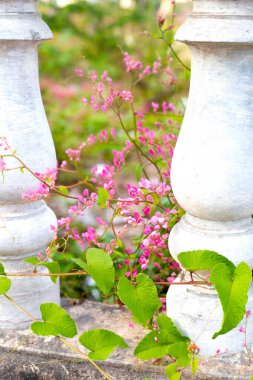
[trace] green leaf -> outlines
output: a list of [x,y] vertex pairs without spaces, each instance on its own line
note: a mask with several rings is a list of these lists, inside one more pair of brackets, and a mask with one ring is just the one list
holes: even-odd
[[[188,354],[187,345],[184,341],[189,341],[189,338],[183,336],[173,323],[171,319],[164,315],[162,315],[157,317],[157,324],[161,328],[148,334],[142,339],[135,349],[134,354],[139,358],[143,360],[149,360],[155,358],[159,359],[166,355],[171,351],[171,356],[177,357],[182,356]],[[177,346],[177,342],[181,342],[181,345]]]
[[3,265],[0,263],[0,275],[4,275],[5,274],[5,270]]
[[164,336],[165,334],[164,333],[158,334],[158,331],[152,331],[143,338],[136,347],[134,351],[134,355],[138,357],[139,359],[144,360],[150,360],[154,358],[158,359],[161,358],[167,354],[170,343],[167,342]]
[[186,357],[186,355],[184,356],[179,357],[176,362],[179,367],[187,367],[189,364],[191,360],[189,355],[188,353]]
[[233,263],[225,257],[213,251],[205,250],[194,250],[196,251],[183,252],[178,255],[178,258],[182,266],[187,270],[192,272],[200,270],[211,270],[217,265],[221,263],[226,265],[229,269],[232,274],[236,268]]
[[253,376],[252,375],[249,379],[249,380],[253,380]]
[[[23,261],[31,264],[35,266],[41,266],[47,268],[49,273],[52,274],[60,273],[60,266],[58,262],[51,261],[47,262],[40,262],[38,258],[35,256],[24,259],[25,260]],[[56,283],[58,278],[58,276],[50,276],[51,279],[53,283]]]
[[117,237],[115,244],[116,242],[116,246],[118,246],[120,248],[124,247],[123,246],[123,245],[122,241],[118,238]]
[[112,352],[118,347],[127,348],[128,346],[123,339],[123,338],[111,331],[102,329],[94,329],[83,333],[79,338],[79,342],[86,348],[92,351],[88,356],[93,360],[103,360],[107,359]]
[[179,341],[184,341],[189,342],[190,340],[189,338],[182,335],[181,333],[174,324],[173,322],[168,316],[164,315],[161,315],[157,317],[157,321],[158,325],[161,330],[165,330],[167,334],[167,340],[169,343],[173,343]]
[[174,374],[168,379],[171,380],[180,380],[181,378],[181,373],[178,372]]
[[136,322],[142,325],[146,325],[161,306],[157,293],[157,289],[155,285],[151,279],[145,274],[142,273],[137,275],[136,280],[136,284],[132,284],[126,277],[121,278],[118,284],[118,295],[120,299],[132,313]]
[[169,346],[168,351],[167,353],[174,358],[179,358],[185,356],[187,356],[189,352],[188,351],[188,345],[184,342],[177,342]]
[[198,357],[194,357],[193,359],[192,357],[191,366],[192,374],[195,375],[198,369],[199,363],[199,359]]
[[79,259],[72,259],[73,263],[74,262],[86,271],[93,279],[96,283],[99,288],[104,294],[108,294],[114,285],[115,283],[115,270],[111,256],[103,250],[95,248],[89,248],[86,253],[86,257],[87,263],[86,263]]
[[224,334],[230,331],[238,325],[245,315],[248,298],[248,293],[252,279],[252,271],[246,263],[242,262],[236,268],[233,275],[230,271],[226,264],[218,264],[213,270],[210,277],[210,281],[214,284],[219,296],[222,306],[224,315],[221,329],[213,335],[213,339],[220,335]]
[[97,203],[100,208],[105,208],[107,207],[107,203],[106,205],[108,198],[109,200],[109,194],[107,190],[102,187],[101,186],[98,190],[98,194]]
[[168,365],[165,370],[167,376],[169,380],[179,380],[181,378],[181,374],[178,372],[177,371],[177,364],[175,363],[171,363],[173,364]]
[[168,377],[170,379],[172,375],[175,375],[173,374],[177,373],[177,364],[175,363],[171,363],[173,364],[168,365],[165,370],[166,374]]
[[[56,274],[60,272],[60,266],[58,262],[43,262],[45,263],[40,263],[39,266],[42,266],[47,268],[50,274]],[[51,279],[53,283],[56,283],[58,278],[58,276],[50,276]]]
[[8,278],[4,277],[0,277],[0,295],[3,295],[4,294],[10,289],[11,285],[11,280]]
[[59,186],[59,192],[64,195],[68,195],[69,193],[68,188],[64,186]]
[[87,264],[81,259],[75,258],[71,258],[71,262],[72,261],[78,265],[80,267],[85,270],[86,270],[87,266]]
[[33,265],[37,265],[39,262],[39,260],[37,256],[32,256],[34,257],[30,257],[23,260],[25,262],[29,263]]
[[61,335],[65,337],[71,338],[77,335],[77,331],[75,323],[65,310],[58,305],[53,303],[45,303],[40,305],[41,315],[44,322],[35,322],[31,324],[31,329],[36,335],[43,336],[49,336],[51,335],[56,336]]

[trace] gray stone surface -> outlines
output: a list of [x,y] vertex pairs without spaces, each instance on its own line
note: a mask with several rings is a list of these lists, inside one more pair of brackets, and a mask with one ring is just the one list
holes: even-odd
[[[0,380],[61,380],[65,379],[76,380],[99,380],[104,378],[88,361],[82,361],[78,355],[72,352],[53,337],[40,338],[30,334],[30,330],[0,330]],[[164,363],[150,364],[139,361],[132,355],[133,349],[145,332],[142,328],[134,323],[134,328],[130,328],[131,316],[124,307],[114,306],[88,301],[78,305],[70,305],[66,300],[64,305],[70,314],[77,322],[79,333],[92,328],[101,328],[110,329],[125,338],[129,345],[129,350],[117,349],[107,361],[99,364],[104,371],[114,380],[142,380],[147,377],[153,380],[165,380]],[[226,355],[207,359],[203,359],[197,379],[228,380],[247,380],[253,373],[253,366],[248,366],[248,360],[246,356],[232,356]],[[192,378],[189,372],[182,376],[183,380]],[[78,346],[76,340],[71,340],[74,345]]]

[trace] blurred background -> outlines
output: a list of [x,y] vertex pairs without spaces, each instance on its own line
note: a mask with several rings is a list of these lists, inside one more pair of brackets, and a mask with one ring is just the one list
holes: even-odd
[[[121,51],[127,51],[136,58],[144,61],[146,65],[151,64],[159,55],[165,62],[168,54],[168,50],[164,41],[157,38],[159,35],[157,21],[158,16],[166,18],[169,24],[173,9],[171,0],[40,0],[39,5],[39,10],[54,34],[54,40],[44,42],[40,48],[40,75],[43,99],[56,146],[58,158],[61,162],[65,157],[65,150],[70,147],[74,148],[91,133],[99,132],[107,121],[102,113],[97,114],[84,107],[80,97],[89,96],[90,90],[87,83],[80,80],[75,73],[75,68],[83,68],[96,69],[100,75],[106,68],[113,79],[124,83],[124,70]],[[181,67],[175,59],[173,70],[176,74],[176,81],[172,86],[162,87],[155,79],[140,83],[137,90],[140,94],[140,98],[148,103],[161,99],[177,103],[183,97],[187,96],[189,84],[189,72]],[[191,9],[191,1],[183,0],[177,0],[176,9],[175,30],[183,21]],[[175,48],[183,60],[189,63],[189,52],[183,44],[176,44]]]
[[[106,69],[115,82],[122,83],[129,89],[129,79],[127,80],[122,58],[122,51],[126,51],[136,59],[143,62],[144,66],[151,65],[160,56],[164,66],[168,66],[173,80],[161,82],[156,76],[151,76],[137,84],[134,93],[138,109],[149,109],[151,102],[172,102],[181,113],[172,120],[180,127],[188,94],[190,74],[171,53],[166,43],[162,40],[157,19],[164,19],[164,27],[171,25],[173,17],[173,5],[171,0],[40,0],[38,9],[54,34],[54,39],[43,43],[40,48],[40,76],[43,100],[56,147],[58,160],[62,162],[66,157],[65,152],[69,147],[76,149],[92,132],[95,136],[103,129],[117,128],[118,121],[101,112],[95,112],[92,108],[83,106],[82,97],[89,98],[93,92],[91,84],[75,73],[77,68],[96,70],[100,76]],[[125,138],[119,136],[116,141],[100,143],[86,148],[82,156],[78,172],[83,178],[88,175],[91,167],[98,163],[110,163],[112,158],[112,149],[121,149]],[[101,295],[90,278],[62,278],[61,285],[62,295],[77,299],[90,298],[101,299]],[[82,253],[81,248],[70,240],[63,255],[57,252],[53,258],[61,264],[61,270],[67,272],[76,269],[74,263],[69,260],[73,257],[79,257]],[[191,1],[177,0],[176,5],[175,28],[170,32],[172,40],[176,30],[182,23],[191,10]],[[185,45],[173,42],[173,47],[185,65],[190,66],[190,53]],[[49,202],[59,218],[65,216],[69,205],[57,198]],[[72,175],[60,174],[59,183],[67,185],[79,180]],[[93,214],[86,214],[80,226],[81,231],[92,223]],[[128,165],[130,172],[123,172],[126,178],[134,177],[135,161],[132,156],[132,166]],[[152,125],[157,119],[157,115],[151,112],[148,121]],[[165,268],[164,277],[168,276]]]

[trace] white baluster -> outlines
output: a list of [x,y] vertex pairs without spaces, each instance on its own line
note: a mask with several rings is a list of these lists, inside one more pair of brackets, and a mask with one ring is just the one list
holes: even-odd
[[[38,73],[38,47],[41,41],[51,38],[52,34],[47,26],[36,12],[36,0],[1,0],[0,5],[0,136],[6,137],[11,147],[16,150],[16,154],[31,169],[38,172],[43,172],[48,168],[54,168],[56,164],[56,157],[53,143],[45,114],[40,92]],[[25,170],[23,174],[17,170],[5,172],[3,183],[1,177],[0,190],[0,261],[9,273],[31,272],[31,266],[23,262],[25,258],[33,256],[43,252],[53,237],[50,225],[56,225],[56,218],[54,214],[47,206],[44,201],[26,202],[22,199],[22,193],[26,193],[30,189],[37,189],[38,181]],[[59,302],[59,286],[52,283],[49,277],[12,278],[12,286],[8,294],[21,306],[33,315],[39,316],[39,305],[44,302]],[[29,318],[8,302],[1,296],[0,305],[0,327],[17,328],[24,328]],[[11,158],[8,161],[8,167],[18,167],[18,162]]]
[[[176,37],[180,41],[187,43],[191,50],[192,62],[192,70],[190,92],[185,116],[172,163],[172,185],[175,196],[182,207],[186,210],[186,214],[171,232],[169,243],[170,251],[176,259],[179,252],[200,249],[213,250],[227,257],[236,264],[244,261],[253,267],[253,228],[252,224],[253,204],[253,2],[249,0],[193,0],[193,13],[178,31]],[[240,352],[242,348],[243,334],[238,333],[238,327],[229,333],[214,340],[210,339],[214,332],[218,331],[222,320],[222,311],[215,291],[202,286],[171,286],[167,296],[167,312],[193,340],[197,340],[203,354],[214,354],[216,349],[227,349],[231,352]],[[249,344],[253,345],[253,323],[249,320],[248,333]],[[253,293],[251,289],[248,308],[253,308]]]

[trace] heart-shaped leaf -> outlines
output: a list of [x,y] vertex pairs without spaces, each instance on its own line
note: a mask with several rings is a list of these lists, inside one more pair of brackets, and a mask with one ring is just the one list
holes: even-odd
[[93,360],[103,360],[107,359],[112,352],[118,347],[126,348],[129,346],[125,342],[122,337],[108,330],[100,329],[94,329],[83,333],[79,338],[79,342],[85,347],[92,351],[88,356]]
[[120,299],[127,307],[131,311],[133,315],[135,320],[142,325],[144,325],[148,323],[155,313],[161,306],[161,302],[159,300],[156,287],[152,280],[145,274],[142,273],[137,275],[136,280],[136,284],[132,284],[126,277],[121,278],[118,284],[118,295]]
[[37,335],[42,336],[49,336],[51,335],[56,336],[61,335],[66,337],[71,338],[77,335],[77,331],[75,323],[65,310],[58,305],[53,303],[45,303],[40,305],[41,315],[44,322],[36,322],[32,323],[31,328],[33,332]]
[[115,283],[115,270],[112,259],[108,253],[101,249],[91,248],[86,251],[86,257],[87,263],[86,263],[79,259],[72,259],[77,265],[86,270],[89,275],[93,278],[99,288],[104,294],[108,294],[111,290]]
[[[142,339],[135,349],[134,354],[139,358],[143,360],[150,360],[153,358],[159,359],[168,354],[171,349],[171,356],[178,358],[180,356],[184,356],[188,354],[186,341],[187,342],[191,341],[187,337],[183,336],[177,328],[169,317],[163,315],[157,317],[157,322],[159,329],[148,334]],[[181,345],[177,345],[177,343],[181,343]],[[176,355],[172,355],[173,353]]]
[[180,331],[178,329],[174,324],[172,320],[168,316],[164,315],[161,315],[157,317],[157,322],[160,329],[166,331],[167,337],[167,341],[170,343],[180,342],[180,341],[184,342],[188,342],[191,340],[187,337],[182,335]]
[[144,360],[159,359],[166,355],[167,355],[168,349],[171,343],[169,343],[166,339],[166,333],[164,332],[153,331],[149,333],[139,342],[134,351],[134,355],[138,357],[139,359]]
[[10,289],[11,285],[11,280],[8,278],[4,277],[0,277],[0,295],[3,295],[4,294]]
[[200,270],[211,270],[217,265],[221,263],[225,264],[229,269],[232,274],[235,269],[235,265],[229,260],[225,257],[213,251],[205,250],[194,250],[196,251],[183,252],[178,255],[179,260],[181,265],[187,270],[192,272]]
[[236,268],[233,275],[225,264],[220,264],[214,267],[209,280],[214,284],[219,296],[222,306],[224,315],[221,329],[213,335],[213,339],[220,335],[225,334],[237,326],[245,315],[248,298],[248,293],[252,279],[252,273],[250,267],[246,263],[242,262]]

